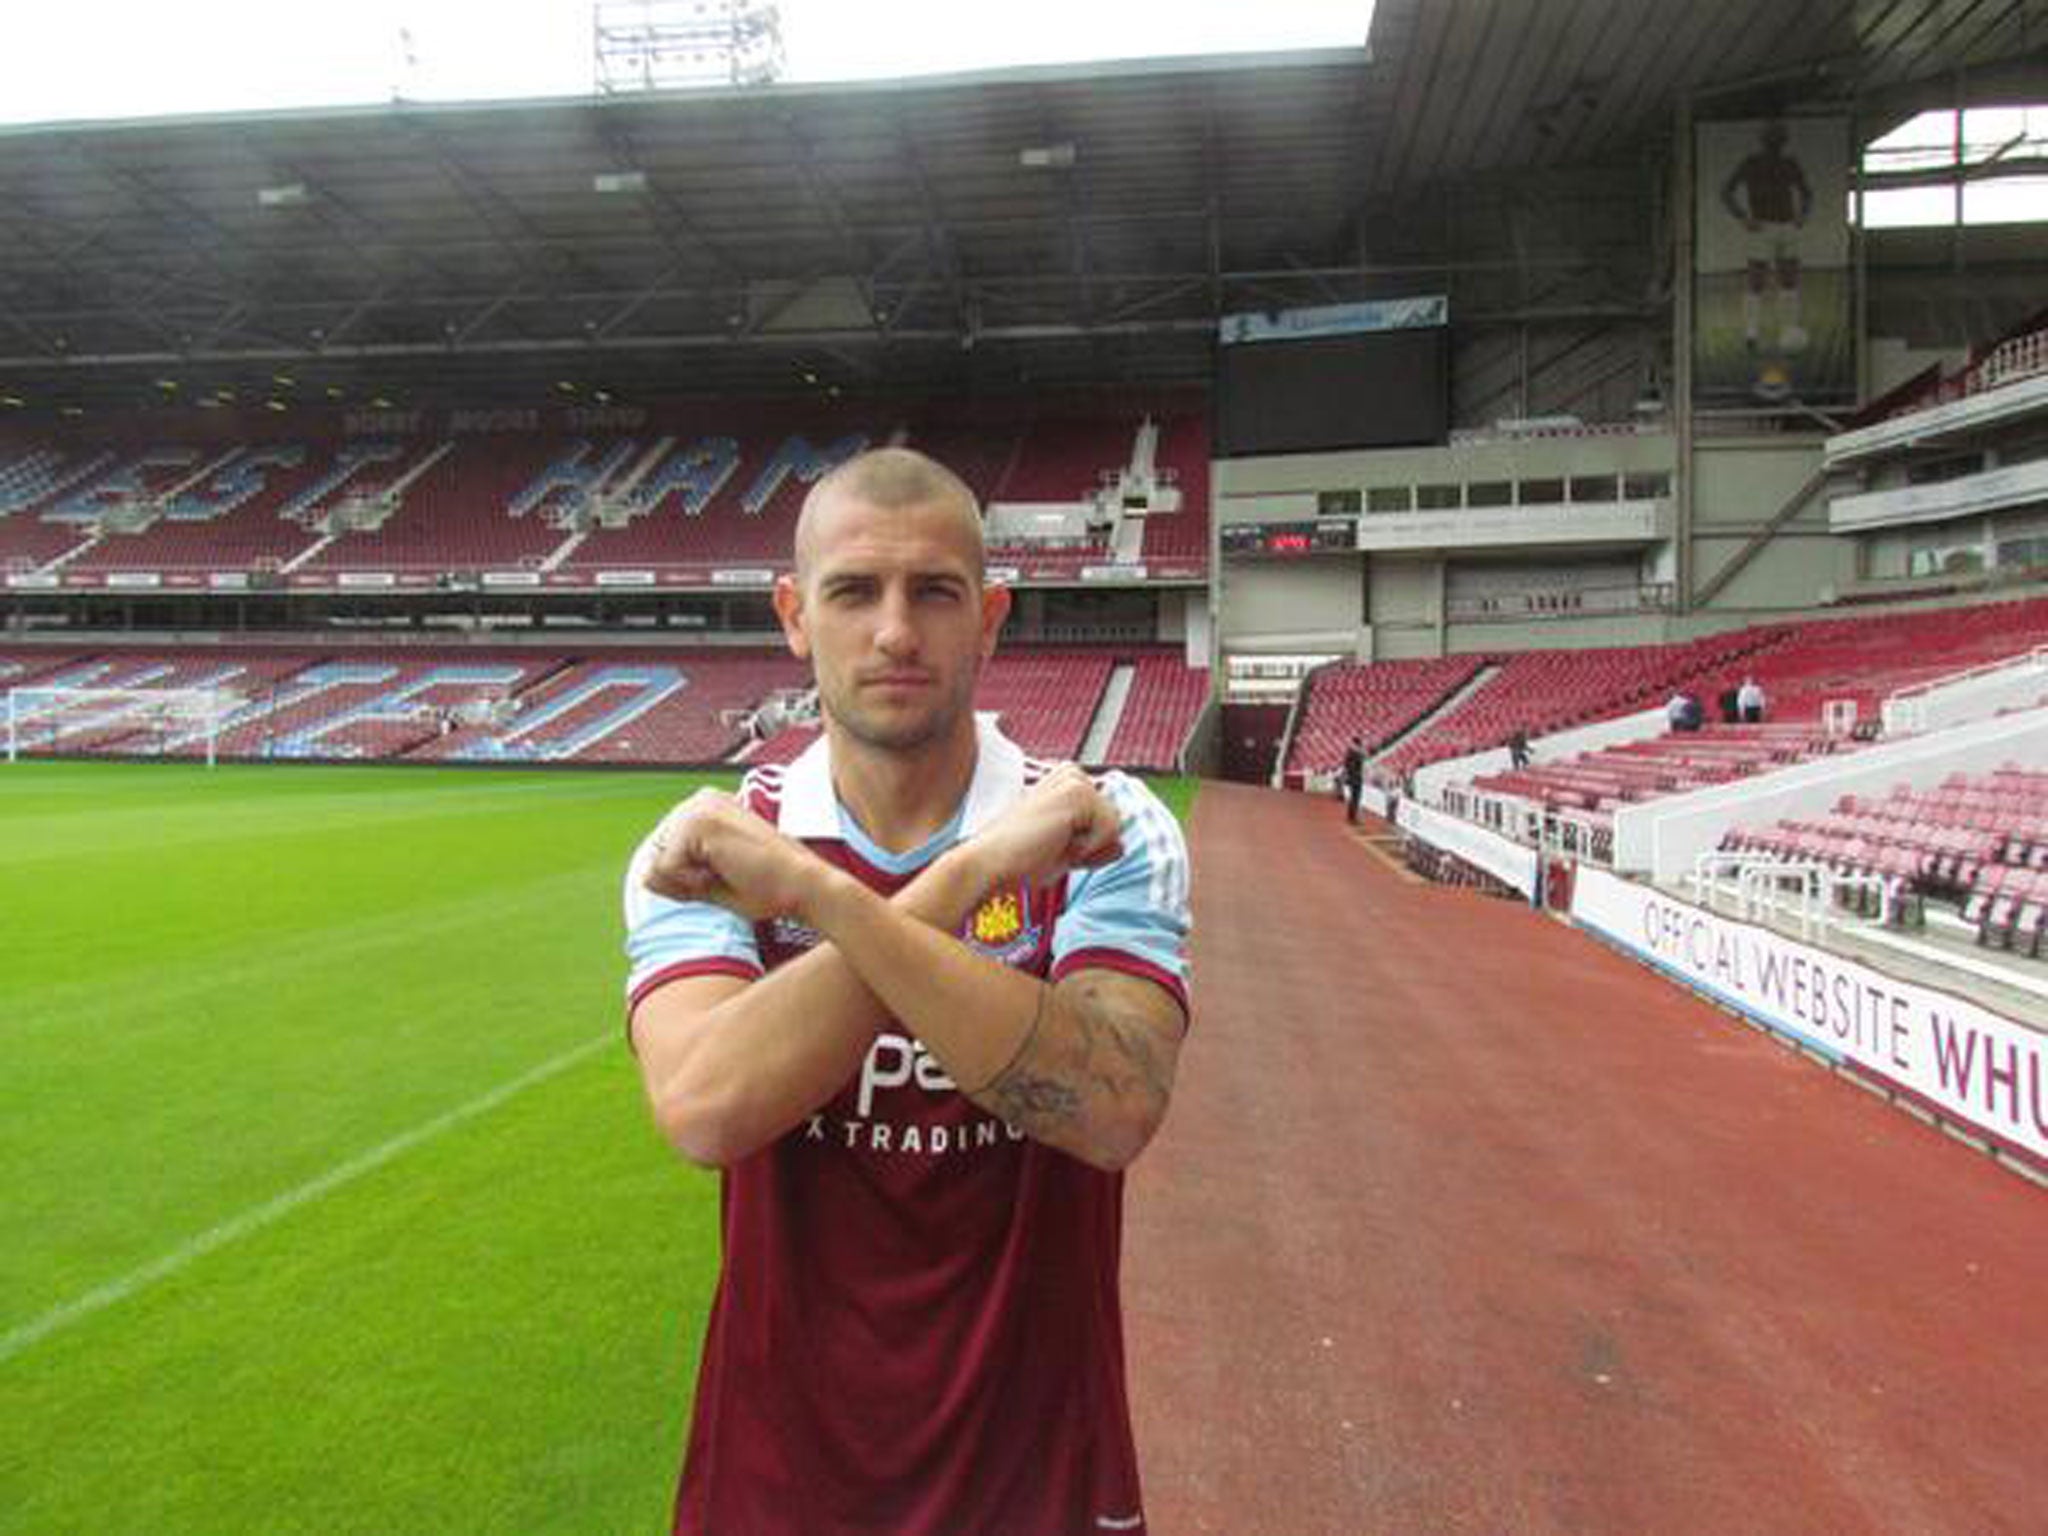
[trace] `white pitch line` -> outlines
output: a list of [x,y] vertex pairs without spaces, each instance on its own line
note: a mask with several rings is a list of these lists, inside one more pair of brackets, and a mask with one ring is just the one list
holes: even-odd
[[443,1132],[495,1109],[523,1091],[558,1074],[619,1039],[615,1032],[606,1032],[430,1120],[340,1164],[313,1179],[198,1234],[170,1252],[0,1335],[0,1364],[51,1335],[87,1317],[123,1301],[208,1254],[373,1171]]

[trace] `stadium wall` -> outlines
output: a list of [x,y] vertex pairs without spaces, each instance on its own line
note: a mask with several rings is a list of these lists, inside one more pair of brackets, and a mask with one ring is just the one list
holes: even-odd
[[1249,651],[1306,648],[1354,653],[1365,621],[1364,588],[1357,556],[1334,556],[1283,564],[1234,564],[1216,576],[1220,628],[1228,649]]
[[[1695,449],[1693,483],[1693,561],[1695,591],[1728,563],[1796,494],[1821,466],[1822,437],[1802,436],[1700,441]],[[1773,613],[1809,608],[1844,588],[1855,576],[1855,543],[1830,531],[1825,495],[1816,495],[1784,525],[1713,601],[1713,609]]]
[[[1825,494],[1814,495],[1780,527],[1771,524],[1821,467],[1822,435],[1801,433],[1700,438],[1696,444],[1691,489],[1691,575],[1695,593],[1762,535],[1768,535],[1709,606],[1682,612],[1659,605],[1658,585],[1675,575],[1676,543],[1669,539],[1624,550],[1594,542],[1520,546],[1506,539],[1464,548],[1316,556],[1296,561],[1229,559],[1218,568],[1219,622],[1224,650],[1268,650],[1310,644],[1386,659],[1497,651],[1676,642],[1762,620],[1813,614],[1847,593],[1869,600],[1857,610],[1969,603],[2011,592],[1980,580],[1981,590],[1885,594],[1862,581],[1865,551],[1857,538],[1831,530]],[[1619,432],[1371,452],[1291,455],[1218,461],[1214,476],[1218,527],[1244,523],[1312,521],[1340,510],[1371,529],[1373,490],[1527,478],[1672,473],[1676,445],[1668,435]],[[1569,593],[1631,557],[1638,561],[1645,606],[1608,612],[1475,617],[1457,597],[1475,567],[1507,561],[1537,577],[1553,572],[1555,590]],[[1482,515],[1569,521],[1576,508],[1489,509]]]
[[1367,561],[1368,591],[1366,617],[1373,635],[1373,654],[1376,659],[1428,658],[1442,655],[1445,614],[1445,562],[1439,559],[1374,554]]
[[[1669,539],[1626,552],[1592,541],[1520,545],[1508,539],[1457,549],[1317,557],[1294,562],[1230,560],[1219,573],[1219,617],[1226,650],[1258,650],[1311,642],[1349,651],[1349,632],[1365,629],[1371,656],[1388,659],[1499,650],[1659,643],[1763,617],[1808,611],[1854,581],[1855,543],[1830,531],[1824,498],[1815,497],[1770,538],[1705,612],[1681,615],[1655,608],[1543,618],[1465,618],[1446,597],[1461,575],[1489,562],[1512,560],[1535,580],[1547,569],[1566,593],[1633,559],[1646,590],[1673,574],[1674,546]],[[1669,434],[1621,431],[1457,443],[1438,448],[1270,456],[1218,461],[1213,475],[1217,524],[1312,521],[1338,510],[1371,528],[1376,494],[1419,497],[1429,487],[1674,474],[1677,444]],[[1696,446],[1692,501],[1694,581],[1702,583],[1744,549],[1809,480],[1820,464],[1822,437],[1804,434],[1703,440]],[[1484,517],[1522,519],[1549,535],[1595,514],[1565,505],[1486,510]]]
[[1445,631],[1444,654],[1657,644],[1670,638],[1675,627],[1671,618],[1663,613],[1647,612],[1641,614],[1511,622],[1450,622]]
[[1315,516],[1320,493],[1358,491],[1369,505],[1371,490],[1424,485],[1624,473],[1671,473],[1676,463],[1676,441],[1669,433],[1620,431],[1574,436],[1501,438],[1443,446],[1354,452],[1294,454],[1218,460],[1212,474],[1215,517],[1222,524]]

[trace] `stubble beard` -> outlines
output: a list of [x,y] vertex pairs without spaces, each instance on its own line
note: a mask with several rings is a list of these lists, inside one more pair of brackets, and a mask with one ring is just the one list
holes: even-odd
[[913,754],[948,736],[970,704],[978,673],[971,671],[934,701],[930,709],[920,716],[897,724],[874,718],[855,702],[856,690],[850,686],[843,690],[826,687],[821,680],[819,688],[820,709],[835,725],[859,744],[884,753]]

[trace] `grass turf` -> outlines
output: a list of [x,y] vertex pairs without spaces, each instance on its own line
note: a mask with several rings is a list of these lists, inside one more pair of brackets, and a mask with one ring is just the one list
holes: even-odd
[[[28,764],[0,771],[0,1292],[0,1524],[9,1531],[646,1531],[664,1526],[716,1257],[716,1178],[681,1166],[651,1132],[620,1031],[618,877],[629,848],[664,808],[706,776]],[[1193,783],[1156,779],[1162,798],[1185,818]]]

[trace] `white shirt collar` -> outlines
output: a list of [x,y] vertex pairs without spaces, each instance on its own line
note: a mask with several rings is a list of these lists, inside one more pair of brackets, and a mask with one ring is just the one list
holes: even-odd
[[[833,786],[828,735],[822,734],[789,765],[783,777],[779,829],[790,837],[836,839],[841,836],[839,804]],[[1001,733],[991,715],[976,714],[977,754],[960,831],[961,838],[975,835],[1023,793],[1026,761],[1022,748]]]

